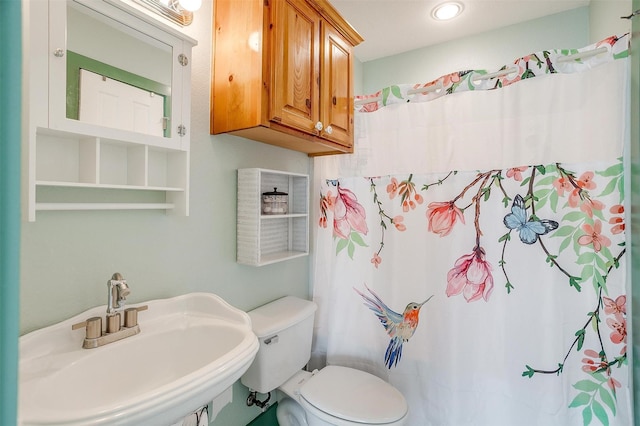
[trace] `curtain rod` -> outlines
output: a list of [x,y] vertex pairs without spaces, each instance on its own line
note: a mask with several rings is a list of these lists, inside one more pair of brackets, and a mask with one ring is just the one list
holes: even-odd
[[[599,48],[576,53],[571,55],[563,56],[557,58],[557,63],[563,63],[595,56],[608,51],[607,46],[601,46]],[[506,69],[477,76],[471,82],[476,82],[504,76],[519,71],[514,66]],[[421,88],[411,89],[407,91],[407,95],[422,93],[424,94],[441,90],[443,88],[441,83],[439,80],[437,84]],[[358,99],[353,103],[356,105],[363,105],[381,100],[381,96],[377,96],[364,99]],[[640,10],[634,13],[640,14]]]

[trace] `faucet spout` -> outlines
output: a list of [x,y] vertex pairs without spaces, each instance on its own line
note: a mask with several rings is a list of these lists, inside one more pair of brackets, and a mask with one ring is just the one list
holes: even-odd
[[108,292],[107,315],[111,316],[124,309],[126,298],[130,293],[129,287],[126,281],[120,273],[114,273],[110,280],[107,281]]

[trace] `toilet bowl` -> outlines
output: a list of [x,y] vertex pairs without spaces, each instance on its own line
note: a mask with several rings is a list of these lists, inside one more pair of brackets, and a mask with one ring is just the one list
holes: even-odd
[[287,397],[278,402],[277,417],[280,426],[326,426],[330,425],[351,426],[375,425],[384,426],[400,426],[404,424],[408,408],[405,399],[399,391],[378,377],[365,372],[350,368],[338,366],[328,366],[318,371],[310,372],[302,371],[298,373],[279,388]]
[[286,395],[278,404],[277,415],[280,426],[362,426],[366,425],[403,426],[408,410],[406,400],[398,390],[377,376],[352,368],[332,365],[310,372],[303,369],[310,359],[314,314],[317,307],[313,302],[290,296],[286,296],[248,312],[251,318],[253,330],[260,342],[259,350],[252,364],[241,378],[241,382],[252,391],[267,393],[278,389]]

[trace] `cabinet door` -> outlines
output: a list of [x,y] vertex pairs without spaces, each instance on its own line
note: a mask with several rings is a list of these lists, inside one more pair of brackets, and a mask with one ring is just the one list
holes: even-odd
[[353,109],[351,96],[352,92],[352,48],[334,28],[327,23],[323,21],[322,32],[323,47],[322,66],[322,82],[320,99],[321,103],[321,120],[324,126],[320,136],[351,148],[353,144]]
[[273,25],[271,67],[272,71],[271,82],[271,102],[269,114],[270,120],[309,133],[315,133],[314,127],[320,116],[318,99],[319,95],[319,50],[320,18],[315,10],[300,0],[274,0],[272,11],[272,21]]

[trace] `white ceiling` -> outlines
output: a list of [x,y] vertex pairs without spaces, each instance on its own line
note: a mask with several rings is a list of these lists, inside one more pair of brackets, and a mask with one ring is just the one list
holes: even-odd
[[464,4],[465,9],[461,15],[448,22],[435,22],[430,16],[432,8],[446,0],[332,0],[331,3],[340,13],[361,35],[366,40],[354,49],[356,57],[363,62],[471,35],[588,5],[590,0],[457,0]]

